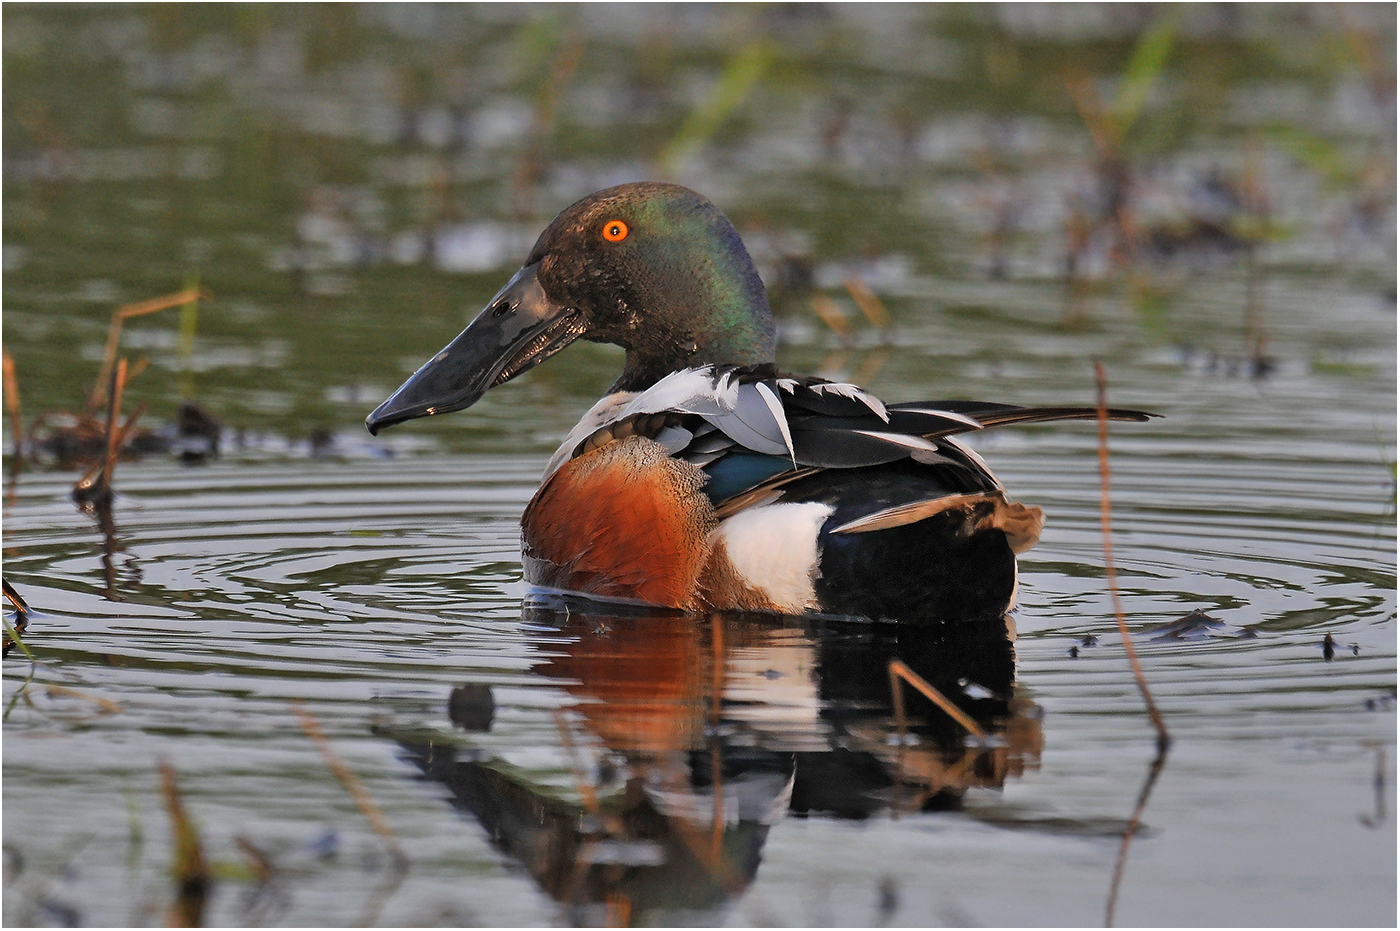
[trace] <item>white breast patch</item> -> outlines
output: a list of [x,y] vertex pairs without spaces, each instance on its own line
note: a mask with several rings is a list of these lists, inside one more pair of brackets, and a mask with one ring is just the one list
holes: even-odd
[[818,576],[818,534],[822,525],[834,511],[834,506],[820,502],[792,502],[771,504],[745,510],[721,522],[712,533],[712,543],[722,542],[730,561],[745,584],[764,595],[783,612],[798,613],[819,607],[813,583]]

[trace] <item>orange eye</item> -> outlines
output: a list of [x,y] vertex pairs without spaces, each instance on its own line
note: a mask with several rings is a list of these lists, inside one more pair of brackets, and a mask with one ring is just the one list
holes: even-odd
[[629,233],[629,226],[622,220],[615,219],[607,222],[604,226],[602,231],[602,235],[605,240],[611,242],[619,242],[625,239]]

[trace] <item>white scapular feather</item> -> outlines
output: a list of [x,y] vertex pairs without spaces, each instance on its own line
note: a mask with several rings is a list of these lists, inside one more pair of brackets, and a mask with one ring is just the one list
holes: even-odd
[[790,448],[784,437],[787,432],[785,421],[780,425],[770,410],[766,401],[752,385],[742,385],[737,392],[733,409],[716,415],[701,414],[707,419],[742,445],[756,452],[772,455],[788,454]]
[[698,368],[686,369],[668,374],[651,387],[635,396],[631,403],[620,413],[618,420],[637,414],[647,414],[673,410],[681,412],[701,414],[713,411],[719,407],[721,390],[715,379],[711,365]]
[[827,383],[810,386],[817,393],[831,393],[859,401],[888,424],[889,416],[886,407],[880,399],[870,394],[857,386],[845,383]]
[[768,386],[760,382],[754,385],[757,392],[767,405],[772,416],[779,429],[788,453],[793,462],[794,468],[796,468],[795,452],[790,431],[782,403]]

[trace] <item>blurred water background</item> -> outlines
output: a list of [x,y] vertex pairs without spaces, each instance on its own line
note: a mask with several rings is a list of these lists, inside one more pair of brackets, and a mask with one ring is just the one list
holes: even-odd
[[[367,436],[363,416],[481,309],[557,211],[601,186],[653,177],[691,185],[728,212],[755,256],[779,316],[783,367],[856,380],[889,400],[964,397],[1020,403],[1093,403],[1093,359],[1104,361],[1112,403],[1163,412],[1164,420],[1113,429],[1113,508],[1119,581],[1144,665],[1176,739],[1129,850],[1114,917],[1124,924],[1395,924],[1396,21],[1393,5],[262,5],[5,5],[3,16],[3,339],[15,378],[5,384],[4,573],[34,610],[25,644],[3,660],[4,921],[13,924],[161,924],[184,902],[170,868],[194,868],[168,806],[179,797],[203,855],[196,917],[213,924],[1098,924],[1153,748],[1104,583],[1094,429],[1060,424],[976,438],[1012,494],[1050,515],[1043,542],[1022,559],[1017,678],[996,748],[965,757],[924,733],[925,771],[900,756],[884,685],[841,676],[894,650],[886,634],[776,621],[615,617],[521,600],[517,521],[549,452],[616,374],[621,350],[582,342],[463,413]],[[110,514],[80,511],[68,494],[94,454],[77,444],[117,308],[191,288],[209,296],[126,321],[119,343],[145,455],[116,465]],[[322,751],[324,745],[383,814],[373,823]],[[609,828],[592,795],[652,819]],[[1164,627],[1199,607],[1220,623]],[[177,774],[178,794],[162,790],[161,763]]]

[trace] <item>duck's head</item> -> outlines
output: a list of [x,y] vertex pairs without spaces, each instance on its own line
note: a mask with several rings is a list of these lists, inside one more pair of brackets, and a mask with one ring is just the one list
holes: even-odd
[[456,339],[428,361],[365,420],[370,432],[417,417],[465,409],[490,389],[528,370],[577,339],[613,343],[626,349],[625,366],[613,390],[643,390],[674,370],[711,363],[755,364],[774,361],[774,328],[762,283],[733,225],[710,201],[685,187],[661,183],[635,183],[602,190],[565,209],[542,233],[523,266]]

